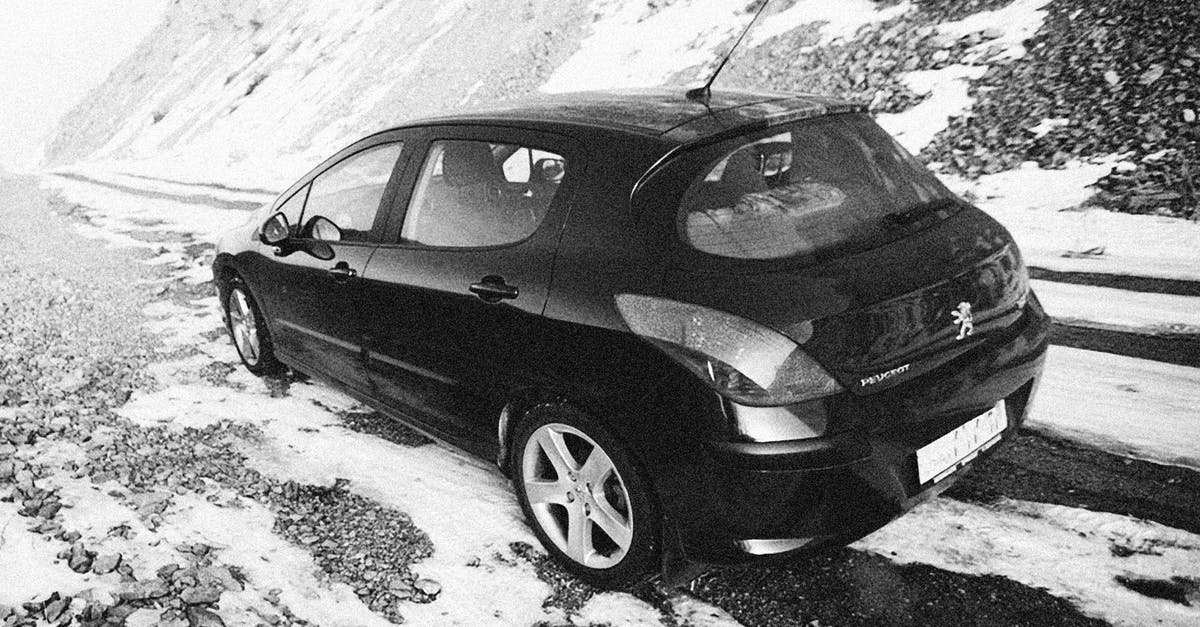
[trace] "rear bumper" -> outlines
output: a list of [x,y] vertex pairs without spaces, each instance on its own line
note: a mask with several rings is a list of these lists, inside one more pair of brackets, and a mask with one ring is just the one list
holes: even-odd
[[[849,543],[873,531],[923,501],[950,487],[963,471],[1013,437],[1027,415],[1027,410],[1041,375],[1045,351],[1046,320],[1037,316],[1007,343],[964,356],[906,384],[869,397],[840,396],[830,401],[829,410],[845,428],[836,435],[814,439],[767,443],[741,442],[713,442],[701,463],[675,467],[663,486],[674,547],[691,561],[713,564],[785,559],[828,545]],[[1008,425],[999,442],[943,480],[919,483],[915,451],[992,407],[1003,398],[1006,402]]]

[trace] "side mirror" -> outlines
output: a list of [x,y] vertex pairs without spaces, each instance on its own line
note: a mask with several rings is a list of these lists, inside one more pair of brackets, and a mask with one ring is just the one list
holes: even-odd
[[262,243],[273,246],[281,246],[290,236],[290,227],[286,216],[282,213],[276,213],[269,219],[264,224],[261,229],[259,238]]
[[341,241],[342,237],[342,230],[331,220],[323,216],[316,216],[310,220],[304,230],[313,239],[324,241]]
[[537,160],[534,164],[534,171],[538,179],[544,182],[551,183],[557,183],[561,181],[565,174],[565,163],[562,159],[552,158],[543,158]]

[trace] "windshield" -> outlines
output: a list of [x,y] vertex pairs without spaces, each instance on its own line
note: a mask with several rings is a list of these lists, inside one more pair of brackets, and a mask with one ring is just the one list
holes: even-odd
[[693,248],[718,256],[746,259],[777,259],[811,253],[846,244],[862,244],[934,215],[944,218],[954,196],[870,118],[862,115],[843,115],[805,121],[756,139],[744,137],[708,149],[699,172],[684,194],[677,218],[680,235]]

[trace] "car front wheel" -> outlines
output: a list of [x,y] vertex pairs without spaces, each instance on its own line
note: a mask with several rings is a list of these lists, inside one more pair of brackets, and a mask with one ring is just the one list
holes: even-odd
[[608,586],[618,586],[638,581],[651,572],[657,551],[658,512],[650,491],[620,443],[598,424],[580,413],[561,407],[542,406],[533,410],[522,423],[516,438],[515,472],[518,496],[525,514],[543,545],[572,571],[593,583]]
[[235,280],[229,288],[226,303],[227,325],[240,358],[248,370],[257,375],[263,375],[277,373],[283,371],[283,366],[275,357],[266,324],[256,303],[246,287],[240,280]]

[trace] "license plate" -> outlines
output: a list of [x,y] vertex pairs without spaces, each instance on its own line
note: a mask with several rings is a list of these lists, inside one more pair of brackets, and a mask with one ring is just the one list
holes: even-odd
[[917,460],[919,483],[924,484],[930,480],[937,481],[952,473],[956,469],[999,441],[1001,433],[1008,426],[1004,402],[1000,401],[997,405],[985,413],[960,426],[929,444],[917,450],[916,454]]

